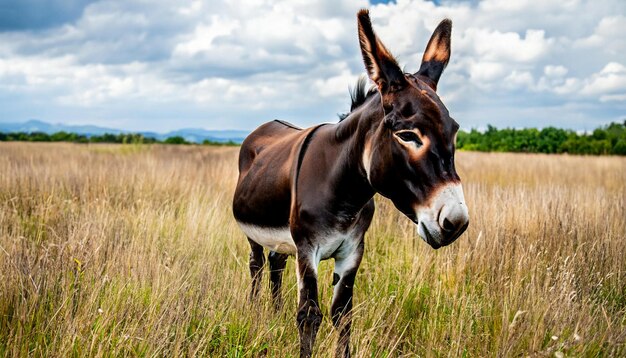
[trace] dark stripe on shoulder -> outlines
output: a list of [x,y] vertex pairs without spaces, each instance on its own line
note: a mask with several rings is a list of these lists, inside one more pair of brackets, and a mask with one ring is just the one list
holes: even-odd
[[302,130],[302,128],[296,126],[288,122],[282,120],[276,119],[274,121],[279,123],[287,127],[298,130]]
[[294,187],[297,193],[297,185],[300,171],[303,158],[310,142],[314,135],[317,130],[326,124],[320,124],[311,130],[304,139],[299,152],[297,161],[296,166],[296,171],[294,181]]

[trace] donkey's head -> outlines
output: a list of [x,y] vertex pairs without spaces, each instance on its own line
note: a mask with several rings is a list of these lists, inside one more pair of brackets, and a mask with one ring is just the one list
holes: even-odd
[[451,22],[447,19],[442,21],[435,30],[426,48],[419,71],[414,74],[403,73],[393,57],[374,33],[367,10],[361,10],[358,14],[358,27],[361,50],[369,77],[376,85],[380,94],[383,118],[365,145],[363,156],[363,164],[371,184],[377,192],[390,199],[398,209],[418,225],[418,234],[435,249],[449,244],[456,240],[468,227],[469,217],[459,177],[456,171],[454,160],[456,135],[459,125],[451,117],[436,92],[437,83],[450,57]]

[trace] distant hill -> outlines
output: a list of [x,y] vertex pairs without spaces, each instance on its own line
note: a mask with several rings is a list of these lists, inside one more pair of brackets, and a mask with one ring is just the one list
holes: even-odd
[[205,140],[216,142],[230,142],[241,143],[249,133],[248,131],[236,130],[208,130],[200,128],[186,128],[164,133],[145,131],[138,132],[90,125],[66,125],[58,123],[53,124],[38,120],[32,119],[25,122],[6,123],[0,122],[0,132],[25,132],[29,133],[36,132],[41,132],[51,134],[62,131],[76,133],[88,136],[102,135],[106,133],[112,134],[129,133],[137,133],[141,134],[145,137],[151,137],[160,140],[164,140],[170,137],[179,136],[190,142],[199,143]]
[[[207,130],[199,128],[186,128],[172,131],[165,134],[157,134],[156,138],[161,140],[175,136],[180,136],[191,142],[199,143],[207,139],[216,142],[225,142],[232,141],[236,143],[241,143],[250,132],[238,130]],[[149,136],[148,132],[142,133],[145,137]]]

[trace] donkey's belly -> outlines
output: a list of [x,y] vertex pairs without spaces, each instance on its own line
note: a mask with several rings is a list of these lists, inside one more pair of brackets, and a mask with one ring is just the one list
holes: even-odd
[[295,255],[296,253],[296,247],[290,231],[289,227],[264,227],[243,223],[238,221],[237,223],[248,238],[270,250],[281,253]]

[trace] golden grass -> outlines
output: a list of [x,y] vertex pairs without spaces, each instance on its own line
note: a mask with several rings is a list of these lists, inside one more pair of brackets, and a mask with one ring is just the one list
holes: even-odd
[[[286,306],[277,314],[272,313],[266,274],[261,306],[251,308],[246,301],[250,282],[247,265],[248,244],[232,218],[230,205],[236,178],[237,148],[186,146],[149,146],[0,143],[0,356],[182,356],[293,356],[299,352],[295,316],[296,297],[292,258],[285,277]],[[459,153],[457,161],[472,219],[468,231],[453,245],[435,252],[417,238],[410,223],[385,200],[378,198],[377,214],[366,238],[366,253],[357,279],[352,349],[355,356],[549,356],[560,353],[576,356],[616,356],[626,354],[626,207],[626,158]],[[332,261],[322,262],[319,275],[322,310],[325,314],[315,351],[318,356],[330,356],[336,340],[328,312],[332,291]]]

